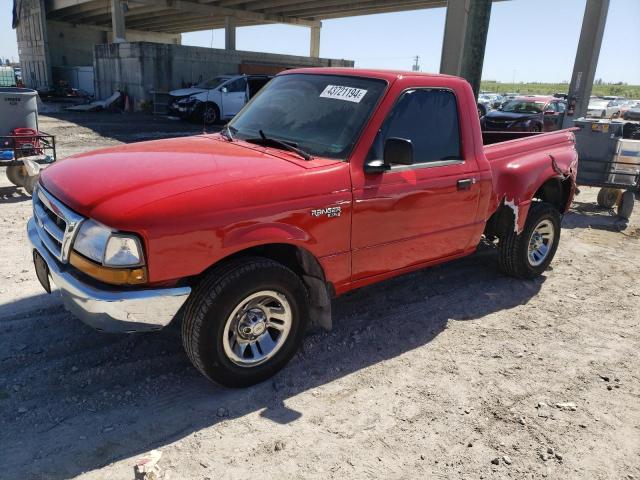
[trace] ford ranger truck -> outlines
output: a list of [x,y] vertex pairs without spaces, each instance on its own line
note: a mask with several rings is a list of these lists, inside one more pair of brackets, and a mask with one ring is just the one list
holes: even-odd
[[44,170],[33,198],[34,217],[27,222],[36,273],[47,292],[55,283],[67,308],[86,323],[104,332],[129,332],[161,329],[179,317],[185,351],[196,368],[211,380],[227,386],[247,386],[266,379],[282,368],[294,355],[309,324],[331,328],[331,298],[389,278],[472,254],[482,239],[497,244],[499,267],[508,275],[528,279],[541,275],[558,249],[562,216],[574,196],[577,161],[573,132],[566,130],[549,133],[510,133],[513,138],[505,142],[503,132],[481,133],[474,95],[467,81],[457,77],[409,72],[324,68],[289,70],[275,77],[218,133],[130,144],[76,155]]

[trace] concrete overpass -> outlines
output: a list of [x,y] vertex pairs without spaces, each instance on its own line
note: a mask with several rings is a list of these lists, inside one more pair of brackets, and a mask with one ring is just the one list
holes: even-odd
[[[440,68],[441,73],[464,76],[478,92],[492,4],[492,0],[357,0],[347,2],[340,0],[15,0],[19,19],[28,18],[29,29],[18,29],[20,55],[44,62],[40,69],[45,77],[51,67],[52,57],[68,61],[71,54],[90,43],[120,43],[134,41],[145,41],[180,44],[180,33],[199,30],[225,28],[225,50],[236,50],[236,27],[277,23],[308,27],[310,31],[309,54],[310,58],[319,58],[322,20],[362,15],[432,8],[447,8],[446,21]],[[610,0],[587,0],[582,29],[570,90],[576,100],[575,111],[584,113],[593,81]],[[62,54],[52,55],[49,50],[57,50],[55,42],[69,35],[80,38],[67,48],[69,55]],[[39,41],[33,34],[33,25],[38,25],[43,33]],[[50,29],[59,36],[52,41]]]

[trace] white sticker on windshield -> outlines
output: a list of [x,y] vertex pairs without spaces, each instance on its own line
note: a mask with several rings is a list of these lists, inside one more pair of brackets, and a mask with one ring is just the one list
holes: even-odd
[[338,99],[358,103],[360,102],[367,92],[367,90],[358,88],[334,85],[328,85],[320,95],[320,97]]

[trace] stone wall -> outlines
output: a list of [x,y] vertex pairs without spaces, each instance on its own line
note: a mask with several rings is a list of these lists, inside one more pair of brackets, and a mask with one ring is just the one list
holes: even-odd
[[116,90],[121,90],[133,97],[136,105],[143,100],[152,100],[152,91],[169,91],[219,75],[246,72],[258,73],[262,69],[266,74],[289,68],[323,66],[338,66],[353,67],[353,61],[295,56],[255,52],[240,51],[143,42],[127,42],[125,43],[96,45],[94,51],[94,68],[96,83],[96,98],[106,98]]

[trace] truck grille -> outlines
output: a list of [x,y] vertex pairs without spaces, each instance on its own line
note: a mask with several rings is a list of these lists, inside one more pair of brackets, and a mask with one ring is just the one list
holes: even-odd
[[33,194],[33,210],[38,234],[42,242],[50,253],[62,263],[67,263],[71,246],[76,233],[84,217],[77,214],[60,202],[42,187],[38,185]]

